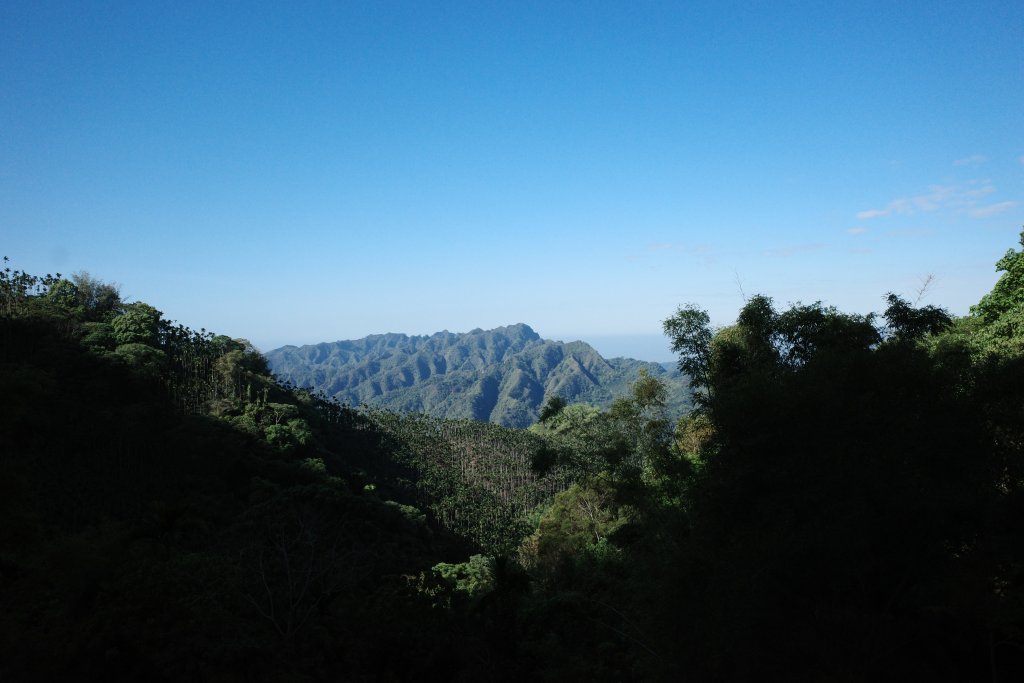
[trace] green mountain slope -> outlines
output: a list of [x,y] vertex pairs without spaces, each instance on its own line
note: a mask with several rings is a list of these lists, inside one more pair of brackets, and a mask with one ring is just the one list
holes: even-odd
[[375,405],[401,411],[422,412],[438,417],[472,419],[523,428],[535,421],[544,402],[553,396],[604,407],[625,394],[642,369],[668,384],[670,413],[680,415],[688,409],[690,396],[687,380],[671,366],[623,358],[605,359],[587,343],[544,340],[525,323],[485,331],[479,329],[459,334],[443,331],[426,337],[400,334],[373,335],[362,339],[276,349],[266,354],[270,367],[281,380],[317,390],[344,403]]

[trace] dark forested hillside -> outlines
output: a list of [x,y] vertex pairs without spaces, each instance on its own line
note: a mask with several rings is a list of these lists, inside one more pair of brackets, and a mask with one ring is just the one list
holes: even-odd
[[689,408],[689,392],[686,380],[674,367],[623,358],[605,359],[589,345],[580,341],[566,343],[542,339],[526,324],[518,324],[486,331],[479,329],[460,334],[443,331],[430,336],[376,335],[357,340],[276,349],[266,354],[271,369],[281,380],[322,392],[338,401],[353,405],[368,404],[404,412],[420,412],[443,418],[465,418],[522,428],[536,421],[544,401],[554,396],[607,408],[615,399],[626,395],[642,369],[666,382],[669,412],[678,417]]
[[484,440],[437,422],[429,433],[388,414],[369,416],[273,381],[262,358],[245,342],[176,326],[149,304],[123,302],[115,288],[85,275],[39,277],[7,268],[0,280],[0,681],[104,680],[433,680],[498,677],[501,659],[469,660],[462,648],[475,641],[444,605],[461,600],[456,578],[470,574],[480,586],[488,585],[489,561],[473,552],[515,547],[530,529],[525,516],[565,486],[555,477],[540,478],[530,468],[538,437],[513,442],[494,424]]
[[[676,421],[664,379],[641,369],[625,394],[603,409],[551,393],[529,430],[374,408],[356,409],[277,381],[248,342],[176,326],[147,304],[122,302],[116,289],[93,279],[0,272],[0,680],[450,681],[1024,681],[1024,251],[1009,250],[998,262],[999,282],[962,318],[888,294],[881,314],[846,313],[818,302],[778,308],[768,296],[751,296],[732,325],[714,330],[705,311],[687,304],[663,323],[694,390],[694,409]],[[579,345],[546,346],[524,325],[465,337],[364,339],[366,349],[393,348],[393,357],[482,367],[496,358],[514,368],[533,360],[556,370],[569,359],[594,376],[601,361]],[[370,352],[351,342],[344,353],[366,359]]]

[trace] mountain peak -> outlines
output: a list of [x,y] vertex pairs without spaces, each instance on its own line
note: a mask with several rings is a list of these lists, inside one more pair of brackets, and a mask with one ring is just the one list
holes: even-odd
[[605,406],[626,393],[642,368],[668,382],[676,413],[683,414],[690,396],[684,379],[654,363],[619,358],[611,364],[585,341],[562,342],[542,339],[530,326],[522,322],[487,330],[477,328],[465,333],[438,332],[430,336],[372,335],[362,339],[298,347],[286,346],[266,353],[271,369],[280,379],[317,390],[348,404],[370,403],[401,411],[424,412],[440,417],[470,418],[519,428],[534,422],[544,401],[556,394],[569,401]]
[[527,339],[536,340],[541,339],[539,334],[532,329],[528,324],[522,323],[516,323],[500,328],[498,328],[494,331],[503,331],[507,334],[514,334]]

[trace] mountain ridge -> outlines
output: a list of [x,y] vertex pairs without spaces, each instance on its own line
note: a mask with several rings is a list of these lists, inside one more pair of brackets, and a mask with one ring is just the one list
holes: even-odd
[[265,353],[271,369],[281,380],[320,391],[342,402],[356,405],[365,403],[406,412],[424,412],[438,417],[474,419],[523,428],[535,421],[544,402],[556,394],[571,402],[586,402],[606,408],[616,398],[624,395],[643,369],[665,382],[669,390],[669,412],[680,416],[689,406],[688,382],[672,365],[622,358],[604,359],[591,345],[579,340],[567,342],[544,339],[525,322],[485,330],[478,328],[461,334],[443,330],[429,335],[377,334],[357,339],[297,346],[289,345]]

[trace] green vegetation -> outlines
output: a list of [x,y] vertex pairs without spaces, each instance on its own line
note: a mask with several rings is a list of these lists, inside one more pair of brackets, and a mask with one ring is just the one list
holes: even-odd
[[[81,677],[108,680],[763,680],[1020,680],[1024,670],[1024,253],[1013,249],[1001,261],[999,283],[963,319],[889,295],[881,315],[848,314],[818,303],[779,308],[766,296],[751,297],[731,326],[715,330],[698,306],[683,306],[663,324],[694,389],[694,409],[678,419],[663,375],[639,369],[628,391],[601,408],[546,391],[529,429],[374,408],[357,409],[272,379],[266,361],[246,342],[174,325],[148,304],[122,302],[116,288],[82,274],[69,279],[4,270],[0,282],[0,680],[27,681]],[[552,351],[519,327],[523,348],[497,334],[477,339],[522,359]],[[432,343],[381,337],[366,346]]]
[[690,391],[685,377],[671,366],[623,358],[605,359],[583,341],[564,343],[541,339],[528,325],[518,324],[486,331],[477,329],[463,335],[446,332],[420,337],[397,334],[375,335],[363,339],[298,347],[288,346],[266,353],[272,371],[283,380],[321,393],[352,406],[365,404],[402,412],[425,413],[435,417],[487,421],[509,427],[525,428],[537,420],[543,403],[553,397],[608,408],[613,401],[629,393],[629,388],[643,369],[666,384],[668,411],[677,418],[690,410]]
[[[40,278],[7,269],[0,279],[0,488],[0,606],[0,678],[13,681],[82,678],[101,680],[256,679],[378,670],[392,648],[420,650],[406,635],[411,628],[440,633],[438,643],[448,637],[407,577],[463,553],[462,544],[394,502],[361,493],[381,455],[359,417],[310,394],[281,387],[267,375],[265,361],[244,342],[172,326],[153,308],[107,296],[99,308],[57,276]],[[389,664],[393,676],[410,677],[432,665],[410,658]],[[427,655],[437,645],[423,642]]]
[[560,471],[539,473],[532,466],[546,449],[545,441],[531,433],[482,422],[466,420],[444,420],[420,414],[401,414],[375,409],[365,412],[371,424],[385,436],[385,448],[393,460],[410,468],[416,481],[409,483],[420,493],[416,500],[448,529],[495,556],[506,556],[515,552],[522,538],[530,533],[528,518],[536,508],[566,486],[566,476]]

